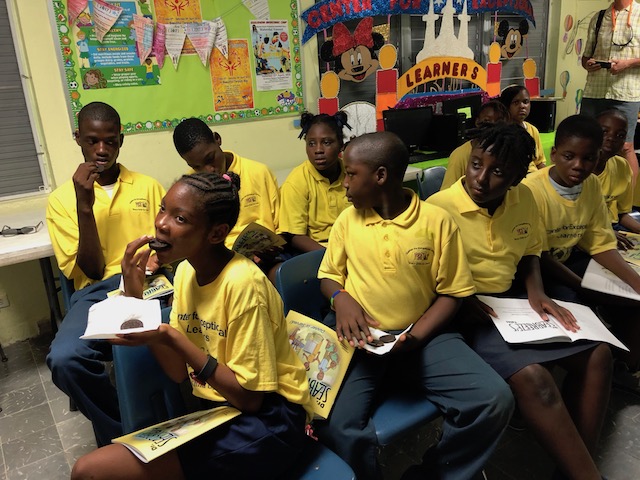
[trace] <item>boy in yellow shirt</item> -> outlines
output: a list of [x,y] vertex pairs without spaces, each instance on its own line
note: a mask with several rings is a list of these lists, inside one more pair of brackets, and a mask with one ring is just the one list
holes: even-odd
[[[76,291],[71,300],[71,305],[52,343],[47,360],[54,384],[74,400],[80,411],[92,422],[98,446],[110,443],[111,439],[122,434],[116,391],[110,381],[103,362],[111,359],[111,345],[103,340],[83,340],[78,338],[86,329],[88,310],[94,304],[107,298],[107,293],[118,288],[124,251],[129,240],[153,232],[156,211],[166,191],[155,179],[128,170],[116,161],[123,141],[119,114],[110,105],[94,101],[80,110],[75,138],[82,151],[84,162],[79,165],[71,180],[58,187],[49,197],[46,215],[48,228],[57,262],[62,273],[74,282]],[[148,269],[155,270],[158,264],[148,264]]]
[[[598,294],[592,291],[583,291],[581,281],[588,262],[591,258],[616,275],[635,291],[640,293],[640,277],[624,260],[616,249],[617,243],[599,182],[595,175],[591,175],[598,163],[603,134],[601,126],[595,119],[582,115],[573,115],[562,121],[557,129],[554,147],[551,151],[553,166],[530,175],[523,182],[533,193],[546,233],[546,241],[541,260],[545,288],[554,296],[577,302],[582,295],[582,302],[592,304],[596,301],[607,306],[604,312],[617,333],[630,349],[630,353],[618,355],[633,370],[637,370],[640,363],[640,320],[637,313],[637,302]],[[636,378],[634,388],[638,387]]]
[[[534,140],[521,128],[512,124],[486,130],[477,140],[467,167],[467,174],[450,188],[432,196],[426,201],[445,209],[452,214],[461,231],[464,247],[478,292],[502,297],[527,298],[532,308],[545,320],[550,313],[568,329],[574,331],[580,326],[569,311],[559,306],[545,294],[540,273],[539,258],[542,251],[544,234],[532,194],[528,188],[520,183],[535,152]],[[611,353],[607,345],[596,342],[559,343],[540,345],[511,345],[506,343],[486,314],[492,310],[474,296],[466,300],[461,319],[469,320],[463,332],[471,347],[509,383],[525,421],[541,444],[557,462],[558,468],[567,478],[601,479],[593,459],[606,409],[610,384]],[[556,363],[566,369],[565,388],[561,393],[548,367]]]
[[278,216],[280,203],[277,182],[274,175],[267,166],[259,162],[242,157],[231,151],[224,151],[220,148],[222,141],[220,135],[212,131],[203,121],[196,118],[190,118],[181,122],[175,129],[173,135],[174,145],[178,153],[195,173],[212,172],[223,174],[228,171],[232,172],[240,177],[240,214],[237,222],[225,240],[225,245],[230,249],[237,237],[249,223],[255,222],[275,232],[278,224]]
[[[438,406],[445,416],[442,439],[433,452],[434,465],[423,465],[435,477],[445,479],[477,479],[509,419],[513,406],[512,396],[503,380],[466,345],[461,336],[452,329],[452,320],[463,298],[475,292],[457,226],[446,211],[422,202],[413,191],[403,189],[403,177],[410,155],[400,138],[387,131],[355,137],[345,149],[345,189],[353,205],[339,216],[332,229],[327,250],[318,274],[323,294],[332,300],[336,315],[336,333],[360,349],[370,337],[369,325],[390,331],[401,331],[414,324],[409,332],[402,335],[390,354],[381,357],[357,349],[328,421],[317,426],[318,436],[350,464],[358,477],[373,480],[382,478],[376,457],[377,440],[371,416],[377,391],[388,385],[390,379],[406,372],[410,383],[424,393],[424,397]],[[409,365],[414,365],[419,370],[407,372]]]
[[[593,172],[599,180],[610,216],[611,222],[625,230],[640,234],[640,223],[630,215],[633,205],[633,192],[632,171],[626,159],[618,154],[623,148],[627,133],[627,118],[622,112],[616,109],[608,109],[595,116],[603,130],[603,143],[598,162]],[[619,247],[632,246],[623,234],[616,231]]]

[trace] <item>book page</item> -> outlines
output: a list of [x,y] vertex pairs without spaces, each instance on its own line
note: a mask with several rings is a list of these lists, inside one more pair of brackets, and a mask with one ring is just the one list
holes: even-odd
[[86,332],[79,338],[84,339],[114,339],[119,334],[133,333],[157,329],[161,322],[161,312],[159,300],[144,300],[132,297],[114,296],[106,299],[91,306],[88,313]]
[[252,222],[240,233],[233,245],[232,250],[246,257],[251,258],[257,253],[261,252],[273,247],[280,247],[286,244],[283,238],[273,232],[265,227],[254,222]]
[[240,415],[240,411],[232,407],[223,406],[207,410],[198,411],[160,423],[114,439],[111,442],[122,444],[135,454],[142,462],[147,463],[197,437]]
[[339,343],[337,335],[334,330],[315,320],[291,310],[286,317],[290,344],[306,369],[310,393],[312,397],[314,414],[318,417],[326,419],[330,412],[354,352],[354,348],[345,341]]
[[[582,287],[608,294],[640,301],[640,295],[636,292],[626,283],[619,278],[613,273],[608,270],[592,259],[589,263],[582,280],[581,285]],[[630,265],[636,272],[640,273],[640,268],[632,264]]]
[[[165,296],[173,293],[174,289],[170,281],[162,274],[157,274],[155,275],[147,275],[145,278],[143,288],[143,300],[148,300]],[[124,295],[125,290],[124,281],[124,277],[121,277],[118,289],[108,292],[107,295],[109,297],[121,295]]]
[[571,311],[578,322],[580,329],[576,332],[571,332],[565,329],[551,314],[548,321],[542,320],[538,314],[532,309],[527,299],[498,298],[478,295],[479,299],[493,308],[499,318],[491,317],[493,322],[505,341],[509,343],[537,343],[570,342],[578,340],[589,340],[605,342],[628,352],[628,348],[612,334],[589,307],[575,303],[553,300],[559,305]]
[[640,266],[640,235],[628,232],[618,232],[625,236],[629,240],[633,243],[634,247],[628,250],[618,250],[621,256],[628,262],[637,266]]

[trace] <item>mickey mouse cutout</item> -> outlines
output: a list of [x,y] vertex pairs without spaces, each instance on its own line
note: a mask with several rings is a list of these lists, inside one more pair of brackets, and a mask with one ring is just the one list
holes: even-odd
[[322,45],[320,52],[321,59],[326,62],[335,61],[335,71],[340,78],[346,81],[361,82],[378,69],[379,65],[375,52],[385,44],[384,36],[376,32],[372,32],[373,24],[373,17],[367,17],[360,21],[352,35],[343,23],[336,23],[333,27],[333,38]]
[[518,28],[510,28],[507,20],[502,20],[499,25],[498,30],[498,35],[503,38],[501,45],[501,56],[504,58],[509,59],[516,55],[523,45],[524,41],[524,37],[528,34],[529,26],[526,20],[521,21]]

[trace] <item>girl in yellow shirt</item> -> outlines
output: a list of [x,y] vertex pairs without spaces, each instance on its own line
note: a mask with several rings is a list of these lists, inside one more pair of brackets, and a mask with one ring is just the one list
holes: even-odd
[[148,463],[143,463],[120,443],[105,446],[79,459],[73,469],[72,478],[184,479],[219,478],[253,478],[258,471],[260,478],[280,478],[295,460],[303,444],[306,424],[311,418],[310,396],[304,367],[290,347],[280,298],[275,289],[252,261],[225,248],[225,238],[236,222],[240,207],[236,175],[206,173],[184,176],[165,195],[156,219],[156,238],[144,235],[128,244],[123,261],[123,275],[127,295],[141,298],[145,266],[150,251],[145,245],[155,249],[162,264],[185,258],[178,268],[174,280],[175,293],[170,325],[162,324],[157,330],[122,336],[113,342],[120,345],[148,345],[166,374],[178,384],[189,377],[195,396],[204,408],[226,403],[240,410],[241,415]]

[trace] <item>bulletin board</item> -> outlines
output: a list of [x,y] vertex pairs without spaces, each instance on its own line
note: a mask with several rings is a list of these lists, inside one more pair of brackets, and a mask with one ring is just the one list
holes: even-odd
[[[120,113],[124,134],[171,130],[184,118],[196,117],[212,125],[299,114],[304,109],[299,30],[298,0],[128,0],[107,2],[124,9],[101,43],[96,37],[93,19],[93,0],[88,0],[86,9],[70,23],[66,0],[52,0],[52,9],[74,130],[77,125],[77,114],[83,106],[93,101],[101,101],[112,105]],[[226,27],[229,49],[226,57],[214,46],[206,67],[187,37],[176,67],[170,56],[165,56],[162,68],[153,53],[141,66],[133,19],[134,14],[152,19],[154,25],[195,23],[220,18]]]

